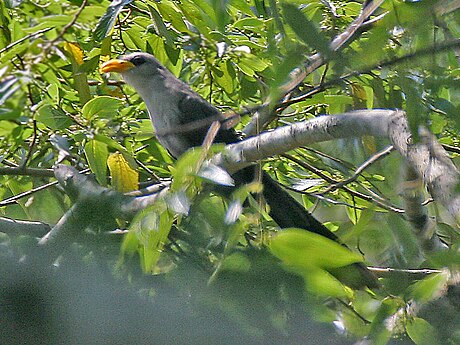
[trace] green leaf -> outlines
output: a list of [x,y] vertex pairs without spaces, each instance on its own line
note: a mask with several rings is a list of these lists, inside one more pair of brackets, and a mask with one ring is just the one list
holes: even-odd
[[232,63],[228,60],[221,64],[211,69],[213,75],[218,85],[224,89],[228,94],[232,94],[235,89],[235,72]]
[[284,17],[286,21],[300,39],[306,44],[314,49],[320,53],[325,57],[329,57],[332,55],[332,51],[330,49],[329,42],[321,32],[319,32],[315,24],[311,21],[299,10],[297,6],[289,3],[282,3]]
[[438,297],[443,290],[444,290],[448,280],[448,273],[440,273],[438,274],[433,274],[422,280],[417,282],[410,286],[409,291],[409,296],[419,303],[426,303]]
[[91,170],[94,173],[97,180],[101,185],[106,186],[107,184],[107,167],[108,149],[106,144],[101,142],[97,140],[91,140],[85,145],[84,149],[87,160]]
[[0,120],[0,136],[5,137],[6,137],[10,136],[15,129],[18,128],[18,124],[17,126],[14,122],[2,120],[1,122]]
[[419,125],[424,123],[427,117],[427,110],[422,101],[423,97],[420,83],[412,78],[408,76],[400,77],[400,84],[405,96],[406,102],[406,113],[410,129],[414,142],[418,142],[418,131]]
[[383,299],[371,325],[371,329],[369,334],[369,338],[372,344],[379,345],[386,345],[391,336],[391,330],[386,326],[386,321],[396,313],[398,309],[404,306],[403,301],[395,298],[388,297]]
[[406,325],[406,331],[409,337],[413,340],[415,344],[420,345],[433,345],[440,344],[438,336],[435,328],[425,320],[417,317],[412,320]]
[[121,10],[122,10],[124,6],[129,4],[134,0],[114,0],[108,7],[105,13],[100,19],[93,32],[93,38],[97,41],[102,41],[106,36],[110,35],[112,31],[118,15]]
[[176,163],[174,167],[173,176],[173,181],[171,185],[171,190],[176,191],[183,190],[184,185],[189,185],[194,179],[195,181],[201,162],[202,150],[198,148],[188,150],[188,151],[182,155]]
[[299,229],[287,229],[279,233],[271,240],[270,249],[274,255],[283,261],[286,265],[301,269],[306,269],[316,267],[327,269],[342,267],[358,262],[362,262],[363,258],[358,254],[352,252],[343,246],[329,239],[314,233]]
[[173,223],[174,218],[167,208],[165,203],[160,200],[150,207],[143,210],[134,218],[129,229],[129,236],[127,236],[122,246],[122,252],[126,254],[131,254],[135,249],[139,254],[142,268],[145,273],[156,273],[156,266]]
[[337,279],[325,270],[321,269],[309,269],[304,272],[303,276],[306,284],[306,287],[309,292],[318,296],[332,297],[343,298],[352,298],[353,294],[352,290],[344,285]]
[[174,44],[174,40],[173,37],[168,29],[164,23],[163,20],[158,12],[155,8],[150,5],[148,5],[149,10],[153,21],[153,25],[158,36],[162,37],[166,42],[169,46],[170,45]]
[[94,139],[101,142],[106,144],[109,147],[113,149],[121,152],[128,156],[130,155],[126,148],[111,138],[104,135],[98,134],[94,134]]
[[109,118],[114,116],[117,112],[118,108],[123,104],[122,100],[117,98],[106,96],[99,96],[92,99],[85,104],[82,109],[82,116],[89,120],[95,117]]
[[240,252],[236,252],[224,258],[220,266],[220,271],[228,270],[229,271],[244,273],[245,272],[249,272],[249,271],[251,267],[251,262],[248,258],[247,256]]
[[59,108],[54,107],[50,105],[43,105],[38,111],[36,117],[37,121],[41,122],[48,127],[52,129],[59,130],[64,129],[68,127],[73,123],[71,119],[64,111]]
[[264,21],[258,18],[250,17],[249,17],[238,20],[232,24],[233,27],[239,29],[247,29],[251,30],[251,29],[255,30],[265,25]]

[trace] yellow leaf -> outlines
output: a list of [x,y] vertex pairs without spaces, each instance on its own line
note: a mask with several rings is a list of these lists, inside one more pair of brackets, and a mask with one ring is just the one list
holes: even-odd
[[64,45],[64,49],[68,52],[78,65],[82,65],[84,61],[83,60],[84,55],[83,51],[77,43],[70,42],[66,42]]
[[107,164],[109,168],[112,181],[112,187],[116,190],[123,193],[137,189],[138,183],[138,172],[132,168],[128,162],[122,154],[117,152],[110,155],[107,160]]

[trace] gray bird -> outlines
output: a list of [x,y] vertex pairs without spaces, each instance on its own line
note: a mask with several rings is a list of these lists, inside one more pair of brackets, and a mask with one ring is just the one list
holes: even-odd
[[[103,73],[116,72],[121,74],[124,80],[136,90],[145,102],[159,142],[176,158],[192,147],[200,146],[203,141],[212,122],[219,121],[224,124],[228,119],[216,108],[191,89],[189,85],[178,79],[153,56],[146,53],[133,53],[104,63],[99,70]],[[302,228],[341,243],[338,237],[317,220],[286,191],[266,173],[262,173],[263,195],[270,208],[269,214],[281,228]],[[373,287],[377,286],[376,278],[361,264],[353,264],[348,271],[359,271],[360,281],[358,285]],[[234,129],[227,126],[221,126],[214,142],[229,144],[241,140]],[[254,167],[247,167],[232,175],[237,185],[252,182],[255,177]]]

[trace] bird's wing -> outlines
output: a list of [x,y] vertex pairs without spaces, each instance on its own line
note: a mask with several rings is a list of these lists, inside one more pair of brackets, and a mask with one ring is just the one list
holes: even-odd
[[[193,141],[197,141],[194,146],[201,144],[210,126],[214,121],[218,121],[222,123],[226,121],[226,119],[220,111],[208,102],[196,94],[195,93],[183,92],[178,103],[180,118],[180,124],[184,130],[184,134]],[[227,129],[224,125],[218,133],[215,140],[216,142],[231,143],[238,141],[239,137],[233,129]],[[193,134],[193,138],[189,137]],[[187,131],[188,128],[191,131]]]

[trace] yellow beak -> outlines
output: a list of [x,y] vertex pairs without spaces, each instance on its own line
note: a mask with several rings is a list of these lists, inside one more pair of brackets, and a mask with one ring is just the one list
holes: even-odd
[[134,64],[128,61],[119,59],[114,59],[106,62],[101,65],[99,69],[100,73],[104,73],[115,72],[122,73],[130,69],[135,66]]

